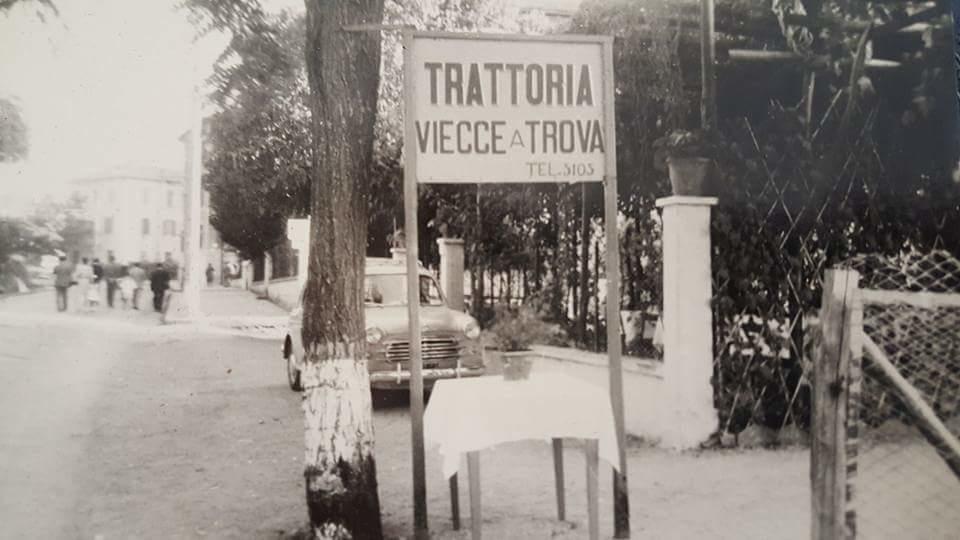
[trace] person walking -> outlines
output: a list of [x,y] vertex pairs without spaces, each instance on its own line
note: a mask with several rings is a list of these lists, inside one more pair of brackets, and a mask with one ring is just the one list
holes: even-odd
[[128,272],[129,277],[133,280],[134,284],[131,301],[133,309],[139,309],[139,298],[147,276],[145,271],[140,264],[141,263],[133,263]]
[[214,282],[215,274],[215,270],[212,264],[208,264],[205,271],[207,284],[208,287],[212,286]]
[[107,306],[113,309],[116,293],[119,287],[119,280],[124,276],[124,269],[116,260],[114,256],[110,255],[108,259],[108,263],[103,267],[103,276],[106,282],[107,292]]
[[91,303],[95,305],[100,305],[103,294],[103,290],[104,282],[103,278],[104,270],[103,266],[99,258],[93,258],[91,265],[94,276],[91,297],[96,294],[96,299],[91,298]]
[[81,307],[85,312],[92,304],[90,297],[92,293],[96,293],[91,286],[94,278],[93,268],[89,263],[88,258],[84,257],[74,270],[73,279],[77,282]]
[[171,276],[162,263],[158,263],[150,275],[151,289],[153,293],[153,305],[156,312],[162,312],[164,296],[170,285]]
[[123,307],[125,310],[132,303],[133,293],[135,289],[135,280],[127,274],[118,279],[118,286]]
[[61,256],[58,263],[53,271],[55,276],[56,302],[58,311],[62,312],[67,310],[68,306],[68,291],[73,281],[73,268],[65,256]]

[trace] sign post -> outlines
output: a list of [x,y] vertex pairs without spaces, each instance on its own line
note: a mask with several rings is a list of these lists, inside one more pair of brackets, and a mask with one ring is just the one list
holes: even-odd
[[620,338],[616,154],[612,37],[571,35],[543,36],[440,33],[404,31],[404,88],[405,110],[404,153],[404,185],[410,351],[410,381],[413,448],[414,524],[417,538],[427,537],[427,522],[423,430],[423,390],[419,301],[417,203],[418,183],[520,183],[599,182],[604,183],[607,248],[607,320],[611,402],[619,446],[620,473],[614,472],[614,507],[615,537],[629,537]]

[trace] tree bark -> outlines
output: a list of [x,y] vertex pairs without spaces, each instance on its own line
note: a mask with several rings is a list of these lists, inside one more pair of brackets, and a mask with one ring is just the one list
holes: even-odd
[[484,267],[478,264],[476,267],[476,289],[472,291],[473,299],[473,305],[474,317],[482,321],[482,314],[485,304],[485,296]]
[[581,344],[586,344],[586,326],[588,315],[589,303],[588,286],[589,268],[590,222],[587,193],[587,183],[581,183],[581,230],[580,234],[581,244],[579,285],[580,293],[580,306],[578,312],[577,328],[578,340]]
[[540,294],[542,288],[542,271],[541,248],[539,240],[537,240],[535,244],[534,259],[534,293]]
[[382,533],[375,467],[372,410],[366,357],[363,287],[367,225],[366,179],[372,160],[380,61],[380,36],[378,32],[352,33],[342,31],[343,25],[382,22],[383,0],[324,1],[307,0],[306,54],[315,145],[312,190],[311,250],[306,288],[302,336],[307,356],[302,376],[305,423],[305,471],[307,504],[313,536],[324,539],[381,539]]
[[564,206],[564,189],[562,184],[556,184],[555,214],[552,220],[553,224],[552,232],[555,238],[555,243],[551,265],[553,277],[550,287],[551,309],[555,322],[559,322],[565,325],[567,321],[567,303],[566,286],[564,236],[565,227],[564,222],[566,214]]
[[567,282],[570,306],[572,309],[573,320],[575,324],[579,319],[579,297],[578,260],[577,239],[578,233],[577,228],[578,222],[576,218],[577,213],[575,197],[571,197],[568,217],[566,226],[568,243],[567,253],[568,257],[567,278]]
[[[601,349],[601,337],[605,335],[600,328],[600,312],[601,308],[599,294],[595,300],[594,325],[595,323],[594,346],[594,351],[598,353]],[[595,269],[594,290],[599,291],[600,267],[600,261],[599,242],[594,242],[594,259]]]

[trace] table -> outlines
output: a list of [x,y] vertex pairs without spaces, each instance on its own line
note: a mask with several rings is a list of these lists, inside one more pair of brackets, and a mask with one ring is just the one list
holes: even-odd
[[442,471],[450,482],[454,527],[459,529],[459,505],[457,493],[457,475],[462,454],[467,454],[471,508],[472,537],[479,540],[481,518],[479,464],[479,450],[507,442],[531,439],[552,440],[557,499],[558,519],[566,519],[563,481],[562,438],[584,439],[587,465],[587,493],[590,539],[598,538],[597,499],[597,467],[601,457],[617,470],[619,465],[617,441],[609,395],[602,388],[558,372],[533,372],[528,380],[508,381],[498,376],[440,380],[435,384],[424,418],[424,438],[427,446],[437,446],[442,458]]

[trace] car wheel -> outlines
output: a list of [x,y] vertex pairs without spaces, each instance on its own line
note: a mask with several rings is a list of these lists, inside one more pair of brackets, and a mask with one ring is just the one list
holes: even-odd
[[295,391],[302,391],[301,380],[301,374],[299,370],[296,366],[296,358],[295,353],[291,352],[286,357],[286,367],[288,383],[291,389]]

